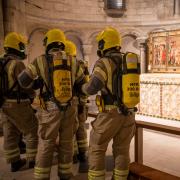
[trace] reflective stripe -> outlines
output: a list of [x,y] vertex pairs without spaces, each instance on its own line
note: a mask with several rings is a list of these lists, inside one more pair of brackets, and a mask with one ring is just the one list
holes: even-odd
[[35,158],[36,157],[36,153],[34,154],[26,154],[26,157],[29,158]]
[[84,148],[88,147],[88,143],[86,138],[85,140],[83,140],[77,141],[79,149],[80,148]]
[[99,171],[89,170],[88,175],[88,180],[104,180],[105,178],[105,170]]
[[37,175],[40,174],[49,174],[51,169],[50,167],[43,168],[37,167],[35,167],[34,170]]
[[80,80],[78,79],[81,78],[83,74],[83,71],[81,67],[79,67],[77,72],[76,75],[76,80]]
[[130,170],[122,170],[114,169],[114,172],[113,170],[114,174],[119,175],[128,175],[129,171]]
[[97,73],[96,72],[100,74],[104,79],[106,81],[108,79],[106,73],[99,67],[95,67],[94,71],[93,72],[93,73]]
[[105,175],[105,170],[99,171],[90,170],[89,169],[88,174],[95,176],[101,176]]
[[15,148],[17,149],[7,150],[5,150],[4,153],[6,159],[9,160],[13,159],[17,157],[20,157],[20,153],[19,148]]
[[82,144],[84,145],[78,145],[78,148],[87,148],[89,146],[86,144]]
[[88,174],[88,180],[105,180],[105,175],[94,176],[90,174]]
[[64,174],[68,174],[72,172],[72,163],[69,163],[65,164],[59,164],[58,167],[58,172]]
[[35,172],[34,174],[34,178],[37,179],[46,179],[44,178],[49,179],[50,175],[48,174],[40,174]]
[[26,155],[28,158],[35,157],[37,153],[37,149],[26,149]]
[[9,87],[12,87],[14,83],[14,69],[16,64],[16,60],[12,60],[11,59],[10,64],[8,67],[8,77]]
[[72,60],[71,62],[72,62],[71,66],[72,64],[72,84],[74,84],[76,77],[75,79],[76,73],[77,68],[76,70],[77,63],[75,62],[77,61],[76,58],[71,56]]
[[112,68],[108,59],[106,59],[102,61],[104,64],[106,68],[108,74],[107,81],[107,86],[111,93],[112,91]]
[[78,152],[78,146],[75,140],[74,145],[74,152]]
[[16,149],[9,150],[5,150],[4,153],[6,155],[15,153],[19,153],[19,151],[20,153],[19,148],[14,148]]
[[65,170],[59,169],[58,171],[59,173],[64,174],[68,174],[72,173],[72,172],[71,168],[66,170],[64,169]]
[[26,152],[31,153],[36,153],[37,152],[37,148],[33,149],[26,149]]
[[46,84],[48,84],[47,81],[47,80],[45,76],[45,69],[43,61],[43,57],[41,56],[37,58],[37,64],[40,71],[40,74]]
[[105,105],[104,109],[107,110],[117,109],[118,107],[114,105]]
[[59,168],[66,169],[66,168],[70,168],[72,165],[72,163],[69,163],[65,164],[59,164]]
[[89,75],[85,75],[85,82],[89,82],[90,76]]
[[127,180],[127,175],[128,177],[129,170],[122,170],[114,169],[113,174],[113,176],[114,180]]
[[34,76],[31,78],[33,79],[37,78],[38,74],[37,73],[36,67],[32,64],[30,64],[26,67],[28,68],[28,72],[29,70],[31,74],[30,76]]
[[20,155],[20,153],[14,153],[16,154],[9,155],[5,155],[5,158],[8,160],[12,159],[16,157],[19,157]]
[[87,143],[87,139],[83,139],[85,140],[79,140],[77,141],[79,145],[80,142],[80,144],[85,143]]

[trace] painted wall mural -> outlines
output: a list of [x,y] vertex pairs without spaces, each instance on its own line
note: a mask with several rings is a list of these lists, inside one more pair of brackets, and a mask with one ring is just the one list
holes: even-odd
[[148,56],[148,68],[149,72],[163,72],[180,73],[180,30],[173,30],[175,31],[154,32],[149,34],[148,51],[149,49]]

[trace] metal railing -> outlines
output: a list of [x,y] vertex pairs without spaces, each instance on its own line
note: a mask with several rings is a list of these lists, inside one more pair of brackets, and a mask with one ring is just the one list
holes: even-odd
[[160,132],[176,135],[180,135],[180,128],[164,125],[153,123],[141,121],[136,121],[136,125],[135,142],[135,149],[134,147],[135,151],[135,162],[137,162],[141,164],[143,164],[143,129],[147,129]]

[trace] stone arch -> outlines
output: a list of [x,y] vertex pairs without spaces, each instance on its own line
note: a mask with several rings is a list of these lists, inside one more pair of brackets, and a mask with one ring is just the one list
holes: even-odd
[[68,39],[75,43],[77,48],[77,59],[84,59],[83,44],[82,39],[80,38],[82,35],[82,33],[76,31],[70,30],[66,31],[65,30],[65,34],[67,38]]
[[150,29],[148,32],[148,34],[154,32],[160,32],[169,31],[169,29],[168,28],[160,27],[155,27],[157,28]]
[[129,30],[125,30],[121,33],[122,39],[122,47],[121,51],[124,52],[133,52],[137,54],[140,54],[140,50],[138,44],[137,38],[140,38],[142,34],[143,33],[138,30],[131,29]]
[[34,29],[30,32],[30,33],[28,37],[28,42],[31,42],[29,41],[33,38],[31,37],[35,34],[34,33],[41,31],[45,33],[44,34],[49,30],[47,28],[39,27]]
[[41,27],[33,29],[29,35],[28,40],[29,45],[28,46],[28,63],[32,62],[36,57],[44,53],[44,50],[43,41],[45,33],[49,30],[48,29]]
[[87,39],[87,43],[91,42],[91,44],[94,40],[95,42],[95,39],[96,35],[101,31],[99,30],[100,31],[95,31],[91,33]]
[[96,37],[95,39],[96,35],[101,31],[95,31],[91,33],[87,39],[87,43],[91,45],[91,50],[89,56],[89,67],[91,73],[93,69],[95,63],[98,58],[97,53],[97,46]]

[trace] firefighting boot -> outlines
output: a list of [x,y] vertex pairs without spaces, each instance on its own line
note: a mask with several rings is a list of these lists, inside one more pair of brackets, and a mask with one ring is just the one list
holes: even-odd
[[86,153],[87,152],[81,152],[78,154],[79,164],[79,171],[80,173],[84,173],[88,172],[88,159]]
[[11,172],[15,172],[19,170],[26,164],[26,160],[24,159],[19,159],[18,161],[14,162],[11,163]]

